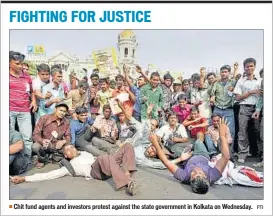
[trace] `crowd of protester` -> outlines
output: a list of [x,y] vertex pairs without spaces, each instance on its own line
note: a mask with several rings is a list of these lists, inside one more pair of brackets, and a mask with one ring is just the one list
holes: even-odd
[[[92,178],[102,180],[113,177],[117,189],[126,187],[131,194],[135,193],[135,182],[133,178],[137,165],[163,169],[167,167],[179,181],[190,183],[195,193],[207,193],[208,185],[219,179],[226,164],[230,160],[243,165],[250,155],[259,157],[260,161],[256,166],[263,166],[263,69],[260,70],[260,78],[255,77],[256,62],[254,58],[245,59],[243,63],[244,72],[240,73],[238,64],[221,66],[219,78],[213,72],[206,74],[205,67],[187,79],[180,77],[174,79],[169,71],[162,78],[158,72],[148,73],[136,65],[136,73],[140,74],[137,80],[130,78],[128,69],[125,65],[119,74],[112,80],[101,78],[98,70],[94,70],[90,77],[84,77],[80,81],[72,71],[69,76],[69,83],[64,82],[62,69],[57,65],[50,67],[46,64],[37,65],[37,77],[32,80],[28,73],[29,66],[24,62],[25,56],[19,52],[9,51],[9,83],[10,157],[10,175],[17,175],[26,172],[29,168],[34,166],[40,169],[50,162],[63,164],[61,168],[50,172],[23,177],[18,176],[12,177],[12,182],[16,183],[48,180],[68,175],[79,175],[88,179]],[[209,159],[222,152],[222,158],[216,168],[205,168]],[[184,168],[178,165],[184,161]],[[205,164],[201,168],[197,164]]]

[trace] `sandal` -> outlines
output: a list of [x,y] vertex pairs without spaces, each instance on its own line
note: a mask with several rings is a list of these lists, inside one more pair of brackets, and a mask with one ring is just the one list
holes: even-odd
[[132,180],[132,181],[129,182],[127,186],[128,190],[128,193],[133,196],[136,195],[137,191],[137,189],[136,182]]

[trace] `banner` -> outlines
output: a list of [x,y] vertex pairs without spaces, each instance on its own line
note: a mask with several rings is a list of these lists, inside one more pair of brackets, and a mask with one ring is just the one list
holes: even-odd
[[92,53],[94,61],[94,63],[101,74],[102,74],[106,77],[110,77],[114,76],[117,72],[117,70],[118,62],[115,48],[108,48],[110,49],[105,49],[94,51]]
[[34,48],[34,54],[44,54],[45,52],[44,46],[42,45],[35,45]]
[[32,45],[28,45],[27,48],[27,53],[29,54],[33,54],[34,52],[34,46]]

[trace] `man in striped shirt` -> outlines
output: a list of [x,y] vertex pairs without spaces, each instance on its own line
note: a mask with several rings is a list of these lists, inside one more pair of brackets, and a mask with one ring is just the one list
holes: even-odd
[[22,134],[25,146],[24,147],[24,151],[27,156],[31,157],[32,137],[32,129],[31,116],[30,111],[35,112],[37,109],[36,99],[34,93],[33,95],[31,77],[26,73],[22,69],[22,64],[24,60],[25,56],[18,52],[10,51],[9,54],[9,113],[11,128],[15,129],[16,120],[17,121],[20,133]]

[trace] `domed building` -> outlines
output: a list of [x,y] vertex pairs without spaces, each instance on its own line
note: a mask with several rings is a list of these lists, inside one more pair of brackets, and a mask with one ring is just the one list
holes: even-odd
[[[123,64],[125,64],[128,66],[134,66],[137,64],[136,57],[136,50],[138,46],[138,44],[136,40],[136,36],[134,32],[131,30],[123,30],[118,36],[118,46],[119,66],[121,70],[123,68]],[[133,71],[129,71],[131,72],[130,75],[134,77],[135,73]]]

